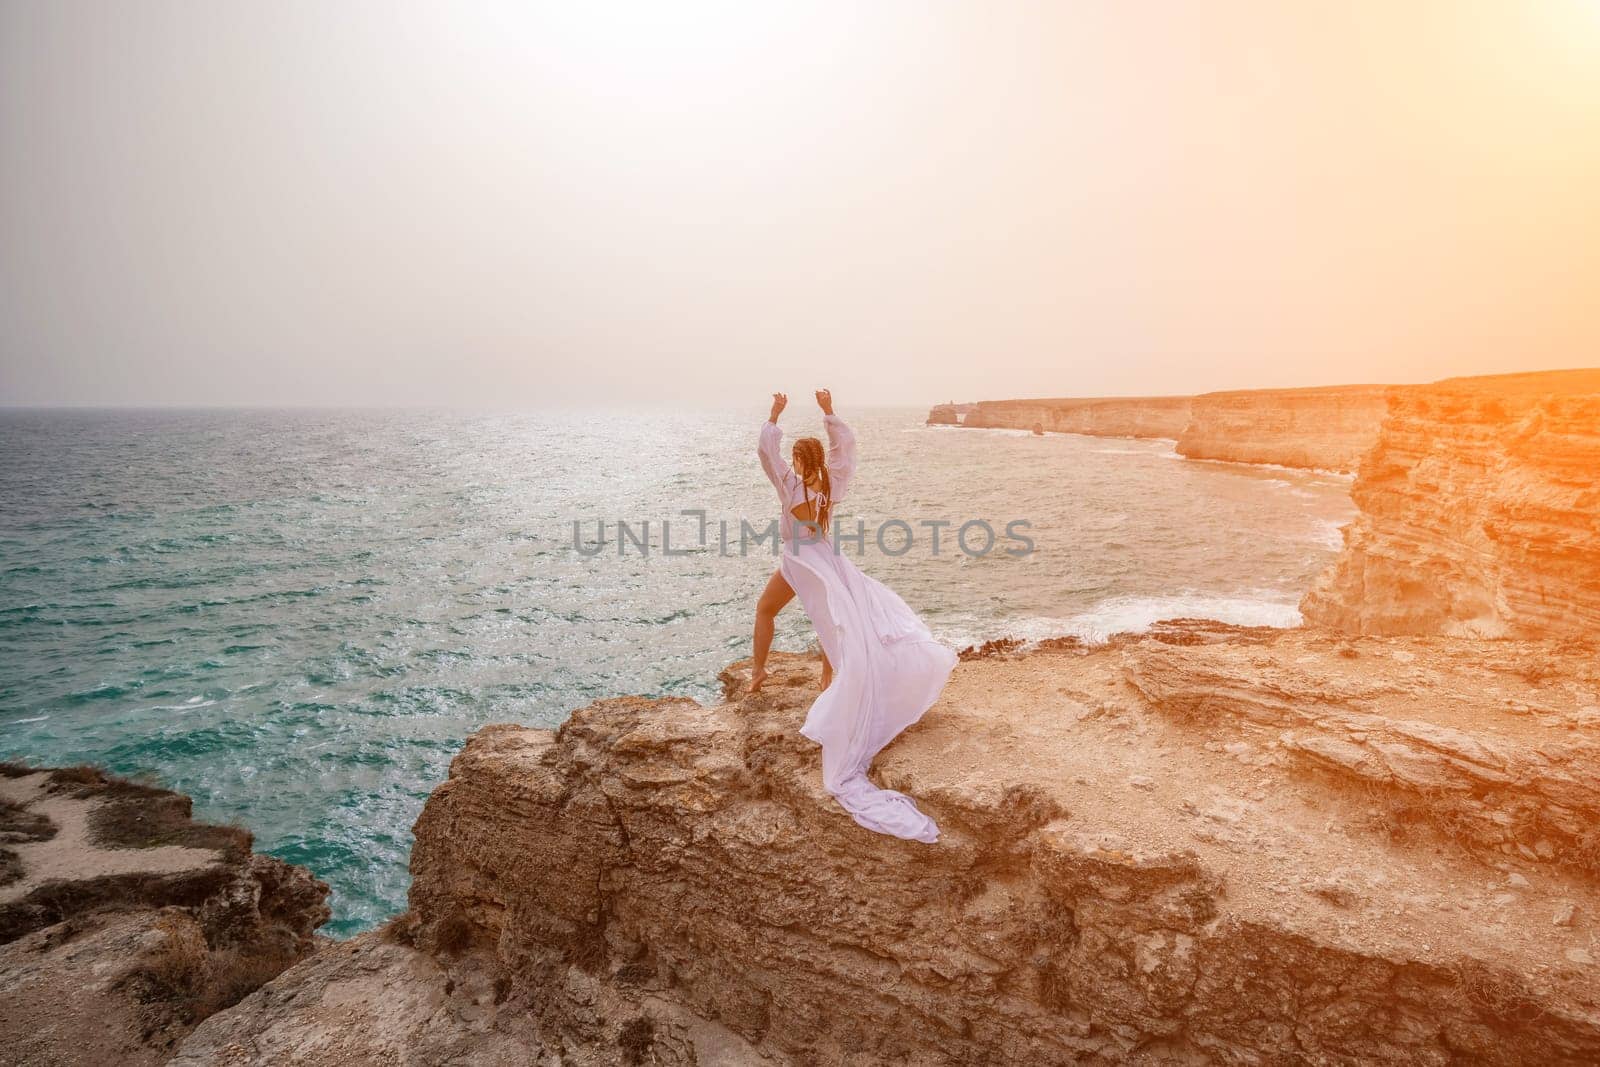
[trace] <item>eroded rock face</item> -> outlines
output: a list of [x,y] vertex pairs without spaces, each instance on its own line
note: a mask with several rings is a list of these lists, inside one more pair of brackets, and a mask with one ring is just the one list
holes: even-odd
[[1600,707],[1590,702],[1600,688],[1600,651],[1592,644],[1366,639],[1340,644],[1335,653],[1283,662],[1235,644],[1177,648],[1144,641],[1125,653],[1125,677],[1159,713],[1187,720],[1203,719],[1236,736],[1238,745],[1264,737],[1282,759],[1310,773],[1322,773],[1379,802],[1396,835],[1421,825],[1444,830],[1452,844],[1494,858],[1496,853],[1600,882]]
[[984,401],[975,404],[963,423],[965,427],[1033,430],[1036,426],[1047,432],[1082,434],[1091,436],[1145,438],[1178,438],[1189,421],[1190,397],[1111,397]]
[[[1584,933],[1552,925],[1548,912],[1566,900],[1584,917],[1596,906],[1595,885],[1558,858],[1506,887],[1509,873],[1426,823],[1398,837],[1369,808],[1368,794],[1316,766],[1319,736],[1366,747],[1398,776],[1409,746],[1432,751],[1444,789],[1482,795],[1503,775],[1567,812],[1587,811],[1588,792],[1546,793],[1546,784],[1594,771],[1589,748],[1533,771],[1533,748],[1424,720],[1376,731],[1373,686],[1398,694],[1414,674],[1480,662],[1482,649],[1410,648],[1411,662],[1352,658],[1338,637],[1249,634],[1182,647],[1159,641],[984,657],[961,663],[941,703],[878,761],[879,779],[913,794],[944,830],[935,847],[890,839],[857,828],[821,789],[814,748],[795,733],[816,685],[813,663],[784,657],[762,694],[744,699],[738,669],[723,678],[735,698],[714,708],[683,700],[608,699],[579,710],[557,732],[502,724],[475,734],[419,818],[412,863],[415,942],[438,957],[455,953],[501,973],[547,1050],[620,1050],[627,1021],[643,1062],[719,1062],[692,1027],[709,1026],[753,1061],[820,1064],[1293,1063],[1589,1063],[1600,1055],[1600,1002],[1575,946]],[[1540,697],[1556,733],[1582,728],[1593,677]],[[1490,669],[1493,684],[1523,703],[1545,690],[1516,663]],[[1345,714],[1337,731],[1319,724],[1333,707]]]
[[1220,392],[1199,395],[1193,399],[1190,418],[1178,441],[1177,452],[1189,458],[1347,472],[1354,471],[1364,453],[1375,443],[1385,410],[1385,387],[1373,385]]
[[1384,386],[1344,386],[1319,388],[1220,392],[1193,397],[1132,397],[1027,399],[978,402],[962,423],[975,428],[1002,428],[1116,437],[1176,439],[1178,453],[1191,458],[1350,472],[1375,441],[1385,411]]
[[1433,385],[1393,390],[1383,431],[1352,488],[1361,514],[1347,530],[1344,552],[1302,601],[1301,610],[1310,623],[1365,634],[1462,634],[1534,637],[1600,634],[1600,370],[1445,380]]
[[0,851],[7,863],[0,892],[0,1062],[51,1065],[164,1063],[174,1045],[203,1017],[233,1003],[314,950],[313,931],[328,919],[327,886],[300,868],[252,852],[248,831],[192,822],[188,796],[115,778],[90,768],[38,769],[0,765]]
[[[776,1061],[728,1030],[636,985],[568,971],[559,990],[542,990],[516,979],[495,956],[479,951],[421,951],[408,941],[404,930],[392,926],[325,948],[271,982],[232,1010],[212,1016],[186,1039],[169,1062],[173,1067],[216,1067],[220,1065],[348,1067],[437,1067],[442,1064],[476,1067],[614,1067],[621,1065],[658,1065],[662,1067],[755,1067]],[[542,1007],[557,995],[564,1006],[559,1028],[549,1027],[551,1013]]]

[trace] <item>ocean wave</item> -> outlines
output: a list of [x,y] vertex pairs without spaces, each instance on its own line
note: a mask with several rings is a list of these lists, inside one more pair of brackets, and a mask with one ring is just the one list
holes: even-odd
[[141,683],[136,682],[126,686],[105,683],[88,690],[83,690],[67,694],[61,701],[68,706],[77,706],[96,701],[115,700],[139,688]]
[[1296,604],[1261,596],[1228,596],[1190,593],[1161,596],[1114,596],[1101,601],[1087,611],[1066,617],[1038,617],[1008,622],[1000,632],[969,633],[962,629],[941,629],[940,637],[962,647],[998,637],[1011,637],[1031,644],[1054,637],[1075,637],[1089,644],[1103,644],[1115,635],[1144,633],[1161,620],[1180,618],[1208,619],[1233,625],[1292,628],[1304,622]]
[[1321,520],[1316,523],[1306,539],[1312,542],[1335,550],[1343,548],[1344,538],[1343,530],[1347,522],[1343,520]]
[[1296,467],[1273,463],[1257,463],[1209,458],[1189,457],[1173,452],[1171,458],[1183,459],[1195,463],[1204,463],[1232,467],[1241,467],[1262,470],[1271,470],[1303,475],[1310,475],[1343,482],[1353,482],[1356,476],[1355,472],[1343,472],[1329,469]]
[[166,710],[183,711],[189,711],[216,705],[217,700],[208,700],[198,695],[180,704],[173,704],[153,705],[143,710],[150,711],[162,711]]
[[1085,519],[1083,524],[1087,529],[1101,531],[1108,531],[1122,526],[1127,523],[1130,517],[1127,513],[1114,513],[1116,514],[1102,515]]

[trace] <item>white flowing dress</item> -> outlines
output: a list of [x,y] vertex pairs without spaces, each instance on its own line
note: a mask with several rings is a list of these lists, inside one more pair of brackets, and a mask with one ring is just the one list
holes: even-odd
[[[877,832],[929,843],[938,840],[938,826],[907,795],[876,786],[866,775],[876,754],[935,703],[958,659],[954,652],[934,640],[924,624],[896,593],[864,574],[826,538],[806,528],[791,510],[807,501],[807,489],[783,458],[781,428],[769,421],[761,428],[758,451],[763,467],[782,503],[780,570],[805,607],[834,671],[833,682],[811,705],[800,733],[822,747],[823,784],[860,825]],[[844,497],[856,469],[854,433],[837,415],[824,417],[829,443],[827,463],[834,506]]]

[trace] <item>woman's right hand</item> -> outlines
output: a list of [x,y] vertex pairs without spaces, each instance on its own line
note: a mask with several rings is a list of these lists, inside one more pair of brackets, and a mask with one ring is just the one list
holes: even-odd
[[787,398],[786,394],[780,393],[774,393],[772,403],[771,411],[769,417],[769,421],[776,423],[781,413],[784,409],[787,403]]

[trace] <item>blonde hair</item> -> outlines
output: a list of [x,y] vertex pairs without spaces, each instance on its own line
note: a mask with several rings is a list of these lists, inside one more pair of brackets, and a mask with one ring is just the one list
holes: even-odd
[[822,505],[814,514],[814,521],[825,532],[828,528],[832,505],[831,483],[826,463],[826,454],[819,438],[809,436],[796,439],[793,448],[808,507],[811,501],[809,483],[814,475],[820,482],[819,499]]

